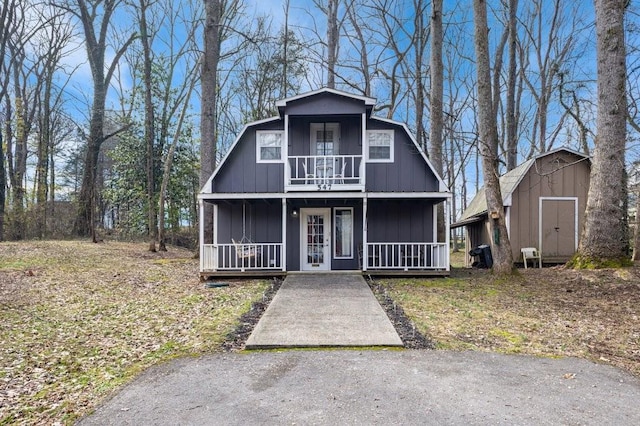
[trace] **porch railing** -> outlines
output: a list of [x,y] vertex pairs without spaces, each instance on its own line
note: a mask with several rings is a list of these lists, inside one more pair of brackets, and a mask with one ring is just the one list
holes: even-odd
[[202,262],[202,267],[203,271],[238,271],[242,272],[247,271],[278,270],[282,270],[282,243],[234,243],[229,244],[207,244],[203,245]]
[[334,186],[338,188],[342,188],[348,185],[364,185],[361,172],[362,160],[362,155],[329,155],[327,156],[290,156],[288,159],[288,165],[290,169],[290,178],[288,183],[290,186],[305,185],[309,185],[318,186],[322,189],[330,189]]
[[428,243],[424,242],[416,243],[402,243],[394,242],[392,243],[368,243],[364,251],[362,261],[366,263],[366,270],[401,270],[405,271],[414,270],[449,270],[449,262],[447,243]]

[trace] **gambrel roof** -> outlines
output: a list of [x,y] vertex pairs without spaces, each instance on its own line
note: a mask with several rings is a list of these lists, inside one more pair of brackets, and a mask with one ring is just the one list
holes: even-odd
[[[500,177],[500,186],[504,207],[511,206],[512,196],[518,187],[521,181],[537,160],[556,153],[560,151],[568,152],[588,161],[589,156],[570,149],[565,147],[561,147],[538,155],[524,162],[512,170],[506,173]],[[455,228],[476,222],[481,221],[487,213],[487,206],[484,185],[478,191],[463,213],[461,217],[457,222],[452,224],[450,228]]]

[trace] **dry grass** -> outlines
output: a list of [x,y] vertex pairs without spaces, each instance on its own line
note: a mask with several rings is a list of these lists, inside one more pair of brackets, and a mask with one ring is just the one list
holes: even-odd
[[580,271],[568,270],[561,267],[521,270],[519,274],[507,280],[498,280],[488,272],[462,269],[455,269],[450,278],[385,280],[381,282],[395,301],[400,304],[421,332],[436,341],[438,348],[457,350],[479,350],[550,356],[577,356],[600,362],[611,363],[640,377],[640,267],[621,270],[602,270]]
[[189,251],[173,248],[167,253],[148,253],[145,244],[117,243],[57,242],[0,243],[0,424],[35,424],[70,423],[87,412],[112,391],[149,366],[175,357],[218,351],[227,333],[233,329],[238,318],[263,292],[268,284],[258,281],[232,282],[230,288],[206,289],[198,279],[197,262]]

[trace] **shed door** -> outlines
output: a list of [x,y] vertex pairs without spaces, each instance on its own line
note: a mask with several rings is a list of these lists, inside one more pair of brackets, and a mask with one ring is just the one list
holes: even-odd
[[556,257],[567,258],[572,256],[577,249],[577,237],[578,233],[577,212],[577,198],[540,198],[540,206],[541,252],[543,259],[546,257],[551,258]]

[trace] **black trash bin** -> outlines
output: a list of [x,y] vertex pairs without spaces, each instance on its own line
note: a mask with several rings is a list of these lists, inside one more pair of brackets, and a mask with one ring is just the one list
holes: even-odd
[[473,267],[482,268],[492,268],[493,262],[490,245],[482,244],[472,249],[469,253],[472,257],[477,258],[472,264]]

